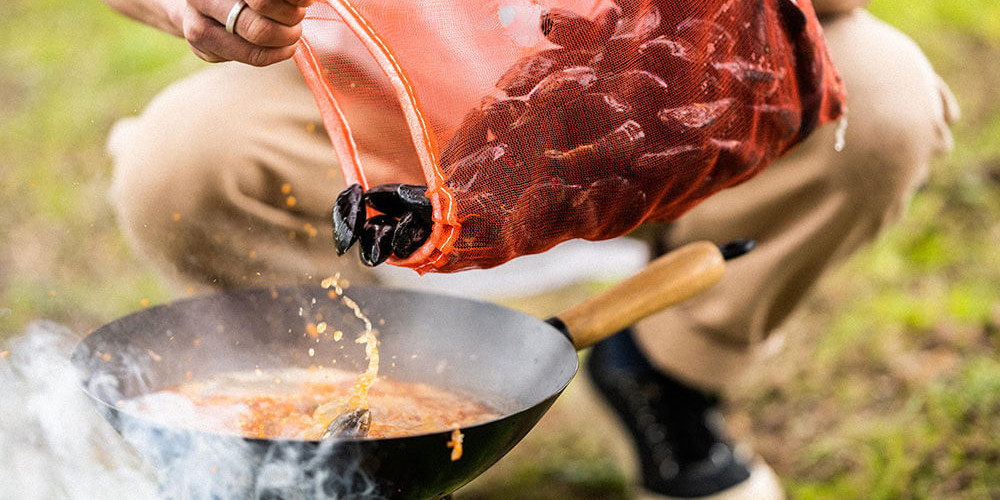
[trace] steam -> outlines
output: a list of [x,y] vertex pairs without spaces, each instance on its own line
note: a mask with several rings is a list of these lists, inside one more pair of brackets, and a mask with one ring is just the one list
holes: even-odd
[[5,349],[8,355],[0,360],[0,450],[0,499],[80,499],[127,498],[141,500],[158,498],[155,474],[99,415],[80,389],[77,372],[69,361],[69,354],[79,338],[65,328],[49,322],[38,322],[29,326],[25,334],[12,340]]
[[[121,420],[119,433],[105,420],[80,387],[80,374],[68,359],[79,338],[64,327],[48,322],[36,322],[0,350],[6,353],[0,360],[0,463],[0,500],[95,500],[127,498],[133,500],[174,499],[194,500],[237,499],[305,499],[372,500],[384,498],[376,493],[376,484],[354,464],[338,462],[338,477],[333,477],[327,462],[335,450],[336,442],[325,443],[317,449],[307,450],[293,443],[263,447],[230,437],[221,438],[151,427],[142,421]],[[162,401],[162,410],[181,413],[194,411],[180,402]],[[98,393],[117,390],[115,381],[107,387],[90,387]],[[104,376],[98,383],[105,384],[111,379]]]

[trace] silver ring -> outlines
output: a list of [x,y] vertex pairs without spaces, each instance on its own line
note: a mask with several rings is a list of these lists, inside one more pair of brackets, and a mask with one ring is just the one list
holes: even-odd
[[239,0],[231,9],[228,15],[227,20],[225,26],[226,31],[231,34],[235,34],[235,26],[239,16],[243,9],[247,7],[247,3],[243,0]]

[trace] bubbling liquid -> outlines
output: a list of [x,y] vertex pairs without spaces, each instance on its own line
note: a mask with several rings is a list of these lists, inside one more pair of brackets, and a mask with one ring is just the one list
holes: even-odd
[[[293,368],[289,369],[222,373],[205,380],[194,380],[169,389],[149,394],[122,402],[123,410],[166,425],[184,427],[207,432],[230,433],[252,438],[317,440],[331,420],[352,406],[357,374],[330,368]],[[399,437],[446,431],[498,418],[500,414],[482,403],[434,386],[381,377],[367,392],[368,406],[372,414],[369,438]]]

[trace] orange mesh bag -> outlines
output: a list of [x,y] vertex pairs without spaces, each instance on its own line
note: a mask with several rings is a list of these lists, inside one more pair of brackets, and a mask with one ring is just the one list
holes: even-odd
[[715,192],[751,178],[821,124],[841,116],[844,91],[823,44],[820,28],[809,0],[481,0],[429,1],[319,0],[309,8],[296,60],[317,101],[349,187],[338,196],[334,209],[335,238],[340,253],[360,237],[362,259],[371,266],[384,261],[423,272],[492,267],[521,255],[541,252],[573,237],[597,240],[621,236],[645,221],[669,222]]

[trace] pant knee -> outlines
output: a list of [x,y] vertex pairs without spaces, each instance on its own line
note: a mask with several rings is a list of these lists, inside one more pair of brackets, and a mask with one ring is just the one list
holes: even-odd
[[861,9],[824,21],[824,31],[832,57],[845,82],[848,95],[844,151],[837,163],[845,167],[838,171],[845,185],[865,192],[860,194],[871,198],[871,202],[888,205],[889,220],[899,213],[912,192],[927,180],[931,160],[953,147],[949,125],[957,116],[958,111],[950,91],[937,75],[918,46],[905,35]]
[[192,103],[174,87],[160,95],[140,116],[119,121],[109,137],[107,147],[113,162],[113,173],[109,197],[123,232],[136,250],[169,278],[184,283],[214,280],[203,256],[208,249],[221,246],[225,228],[220,225],[219,213],[226,213],[226,193],[233,190],[226,186],[235,182],[231,170],[241,164],[241,155],[232,138],[221,133],[211,117],[216,110]]
[[107,146],[115,164],[110,196],[120,224],[130,243],[162,273],[186,286],[194,284],[227,287],[303,282],[340,272],[357,283],[374,280],[353,264],[338,261],[327,236],[332,231],[329,212],[332,194],[342,189],[342,179],[331,176],[333,151],[322,130],[305,127],[316,109],[303,83],[297,91],[289,86],[297,83],[281,72],[242,74],[243,69],[215,66],[169,87],[154,100],[139,117],[124,120],[113,129]]
[[937,75],[921,50],[910,38],[860,8],[824,23],[824,32],[832,58],[844,80],[848,94],[847,139],[860,148],[889,155],[895,163],[921,163],[951,148],[952,142],[949,125],[956,117],[957,109],[950,91]]
[[119,122],[110,139],[109,148],[113,161],[113,176],[109,196],[121,225],[134,236],[143,239],[164,233],[181,218],[197,218],[195,210],[209,198],[222,181],[219,158],[227,155],[218,145],[208,146],[205,141],[194,140],[204,137],[198,129],[189,123],[182,128],[165,116],[144,116]]

